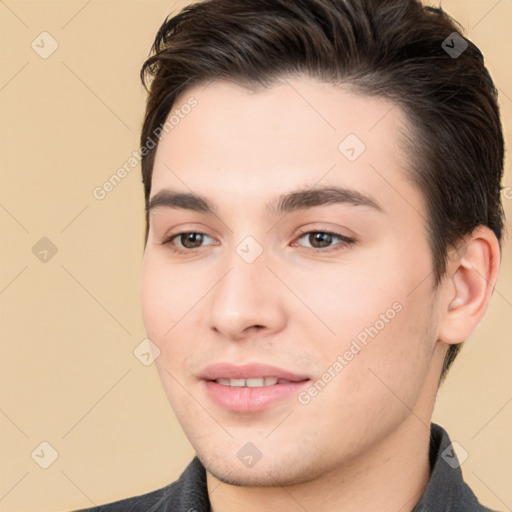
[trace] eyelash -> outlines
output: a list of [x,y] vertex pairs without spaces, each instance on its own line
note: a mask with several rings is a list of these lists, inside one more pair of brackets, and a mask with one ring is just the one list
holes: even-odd
[[[300,246],[311,252],[317,253],[328,253],[339,250],[355,243],[355,239],[337,233],[322,229],[316,230],[306,230],[299,232],[296,240],[302,239],[305,235],[316,234],[320,233],[332,236],[342,241],[338,244],[326,249]],[[210,237],[205,232],[193,231],[189,232],[185,231],[169,235],[162,243],[162,245],[167,245],[171,246],[171,250],[176,253],[179,254],[191,253],[202,247],[199,247],[190,249],[186,249],[178,247],[173,244],[174,240],[182,235],[195,234]]]

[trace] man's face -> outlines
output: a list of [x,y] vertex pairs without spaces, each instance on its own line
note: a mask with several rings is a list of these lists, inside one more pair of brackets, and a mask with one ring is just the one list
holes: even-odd
[[[182,114],[159,144],[154,165],[151,199],[166,192],[200,195],[213,206],[214,212],[171,206],[169,197],[150,210],[150,230],[144,257],[142,287],[143,314],[148,336],[161,350],[156,362],[162,382],[179,422],[207,469],[221,480],[238,484],[271,486],[304,481],[327,472],[375,449],[401,427],[428,428],[440,368],[446,347],[437,342],[437,311],[431,255],[427,240],[425,206],[420,192],[407,177],[411,172],[399,141],[400,131],[407,128],[400,108],[382,99],[362,96],[308,79],[296,78],[257,93],[220,81],[185,91],[172,108]],[[297,209],[289,199],[280,210],[277,202],[290,193],[339,188],[328,196],[337,200],[326,203],[317,195]],[[265,381],[217,380],[244,376],[273,378]],[[249,373],[249,363],[274,366],[281,370],[257,368]],[[229,363],[232,369],[212,367],[218,363]],[[182,108],[193,97],[194,108]]]

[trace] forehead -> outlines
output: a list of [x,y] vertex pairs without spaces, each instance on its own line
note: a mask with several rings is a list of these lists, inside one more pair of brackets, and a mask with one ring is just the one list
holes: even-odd
[[174,120],[158,145],[155,160],[151,196],[166,187],[208,195],[217,194],[219,200],[243,202],[248,197],[269,198],[279,192],[286,192],[292,187],[311,187],[315,185],[337,185],[385,196],[390,200],[397,200],[397,189],[408,187],[407,194],[417,194],[408,181],[408,159],[403,150],[401,134],[407,127],[406,119],[399,105],[385,99],[357,94],[348,87],[325,84],[309,78],[287,78],[271,87],[254,91],[226,82],[216,82],[188,89],[178,97],[168,118]]

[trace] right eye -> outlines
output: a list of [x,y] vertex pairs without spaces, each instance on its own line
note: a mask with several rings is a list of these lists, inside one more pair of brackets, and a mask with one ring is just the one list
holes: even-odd
[[[201,247],[203,240],[204,242],[205,237],[210,238],[206,233],[198,232],[179,232],[181,233],[170,234],[162,243],[162,245],[169,245],[173,251],[180,253],[191,252],[195,249]],[[176,245],[176,241],[180,242]]]

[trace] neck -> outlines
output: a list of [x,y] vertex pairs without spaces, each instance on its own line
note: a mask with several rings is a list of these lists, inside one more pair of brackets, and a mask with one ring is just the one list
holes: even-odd
[[325,512],[368,512],[378,510],[382,512],[411,512],[425,490],[430,474],[429,453],[430,425],[411,414],[402,424],[376,446],[371,447],[368,452],[326,474],[304,482],[282,487],[241,487],[222,483],[207,471],[207,482],[212,512],[234,512],[240,510],[251,512],[265,510],[269,512],[286,510],[291,512],[309,510],[321,510]]

